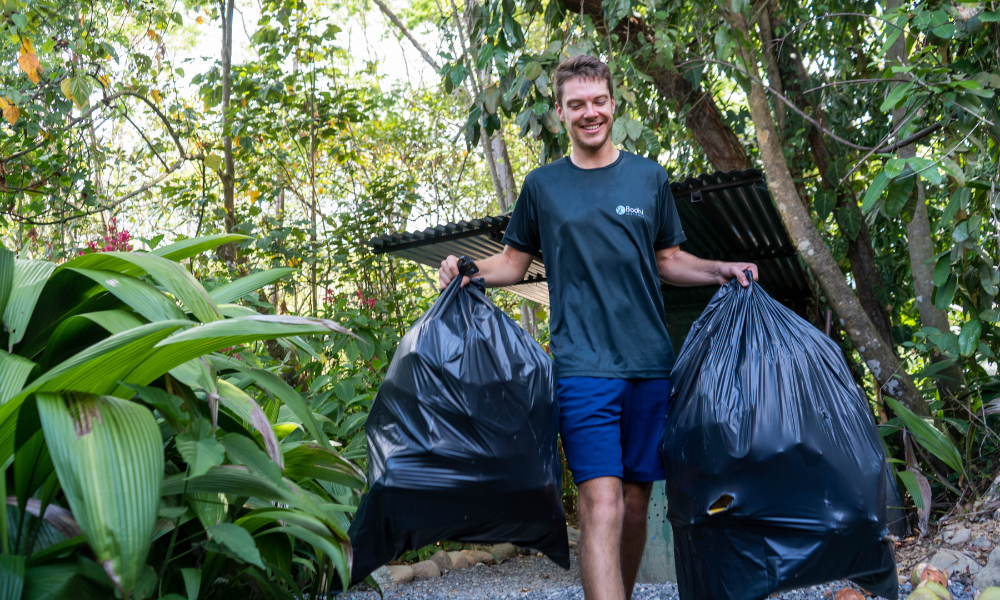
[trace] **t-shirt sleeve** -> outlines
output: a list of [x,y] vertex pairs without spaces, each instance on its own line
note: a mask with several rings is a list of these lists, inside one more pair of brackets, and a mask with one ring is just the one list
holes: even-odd
[[657,236],[654,242],[654,250],[660,250],[678,245],[686,240],[680,221],[673,195],[670,186],[669,181],[665,178],[660,190],[659,207],[659,228]]
[[539,231],[536,202],[531,192],[531,188],[526,179],[523,185],[511,218],[507,226],[503,239],[503,243],[523,252],[537,253],[540,248]]

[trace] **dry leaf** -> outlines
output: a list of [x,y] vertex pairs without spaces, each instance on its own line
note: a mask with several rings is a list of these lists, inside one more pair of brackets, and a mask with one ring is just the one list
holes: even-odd
[[60,88],[63,94],[71,101],[75,102],[75,100],[70,89],[70,78],[64,78],[60,85]]
[[157,90],[155,89],[150,92],[150,94],[154,101],[158,104],[161,102],[162,98],[161,93]]
[[13,104],[5,102],[4,103],[2,110],[4,118],[13,126],[19,118],[20,115],[19,108]]
[[204,19],[200,14],[195,20],[198,25],[203,24],[204,20]]
[[157,36],[156,32],[152,29],[148,29],[147,31],[147,35],[148,37],[151,41],[155,41]]

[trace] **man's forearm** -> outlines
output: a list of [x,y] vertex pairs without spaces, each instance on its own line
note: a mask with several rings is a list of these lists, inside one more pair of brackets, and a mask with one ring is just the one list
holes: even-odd
[[479,269],[479,273],[475,276],[482,278],[487,286],[492,287],[501,287],[511,285],[522,280],[524,275],[522,267],[517,264],[508,253],[501,253],[480,261],[476,261],[476,265]]
[[661,278],[669,284],[682,287],[708,285],[724,283],[720,274],[719,267],[722,262],[702,259],[682,251],[678,250],[669,256],[657,256],[657,262],[658,270]]

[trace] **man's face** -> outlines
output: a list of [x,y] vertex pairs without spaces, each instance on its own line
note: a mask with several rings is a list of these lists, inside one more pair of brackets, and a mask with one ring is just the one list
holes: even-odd
[[593,152],[610,143],[610,136],[613,123],[614,98],[610,95],[606,81],[600,79],[572,78],[563,83],[561,103],[557,107],[557,113],[566,126],[575,148]]

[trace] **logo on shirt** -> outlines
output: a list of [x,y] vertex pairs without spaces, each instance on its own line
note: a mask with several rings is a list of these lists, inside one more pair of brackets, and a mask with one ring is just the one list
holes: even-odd
[[620,205],[616,209],[616,213],[619,215],[624,215],[628,214],[643,217],[644,215],[642,209],[629,207]]

